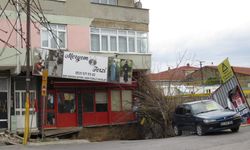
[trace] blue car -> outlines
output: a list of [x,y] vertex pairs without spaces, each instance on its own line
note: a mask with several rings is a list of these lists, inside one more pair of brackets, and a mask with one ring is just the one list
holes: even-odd
[[192,102],[184,103],[178,106],[177,107],[173,116],[173,127],[175,135],[181,135],[183,130],[188,131],[192,131],[196,132],[199,136],[203,135],[209,132],[221,131],[222,130],[231,129],[232,132],[238,132],[241,122],[241,117],[237,112],[226,109],[225,109],[220,105],[214,101],[212,100],[204,100],[200,101],[196,101]]

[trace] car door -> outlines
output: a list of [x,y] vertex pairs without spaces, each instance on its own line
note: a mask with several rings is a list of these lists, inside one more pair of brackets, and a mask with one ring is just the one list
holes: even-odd
[[195,119],[191,111],[191,107],[188,105],[184,105],[183,108],[183,114],[184,112],[183,119],[183,123],[184,129],[188,130],[192,130],[193,128]]
[[184,126],[184,121],[183,121],[185,116],[184,115],[184,110],[183,105],[179,105],[181,106],[178,106],[175,112],[174,123],[181,129],[182,129],[186,126]]

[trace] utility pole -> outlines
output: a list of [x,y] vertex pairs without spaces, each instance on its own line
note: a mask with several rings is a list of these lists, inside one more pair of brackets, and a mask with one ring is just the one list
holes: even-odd
[[201,85],[203,89],[203,94],[205,92],[204,90],[204,86],[203,88],[204,84],[203,74],[203,70],[202,66],[203,68],[202,63],[205,61],[198,61],[200,62],[200,66],[201,80]]
[[29,111],[30,105],[29,107],[30,99],[30,44],[31,46],[30,41],[30,0],[27,0],[26,4],[27,6],[27,12],[26,29],[26,61],[26,95],[25,112],[25,126],[24,133],[23,144],[26,145],[28,140],[29,134]]

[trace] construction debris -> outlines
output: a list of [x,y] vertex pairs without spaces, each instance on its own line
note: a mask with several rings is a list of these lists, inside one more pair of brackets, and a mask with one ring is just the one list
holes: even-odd
[[22,144],[23,138],[13,133],[7,132],[9,131],[3,131],[5,132],[1,132],[0,135],[0,144],[13,145],[15,145]]

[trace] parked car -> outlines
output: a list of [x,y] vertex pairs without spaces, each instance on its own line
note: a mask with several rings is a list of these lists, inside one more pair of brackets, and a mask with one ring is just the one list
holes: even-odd
[[200,101],[197,101],[185,103],[178,106],[177,107],[174,114],[173,119],[173,127],[175,135],[181,135],[183,130],[196,132],[199,136],[203,135],[209,132],[213,132],[222,130],[231,129],[232,132],[238,132],[241,122],[241,117],[237,112],[226,109],[225,109],[220,105],[214,101],[212,100],[204,100]]

